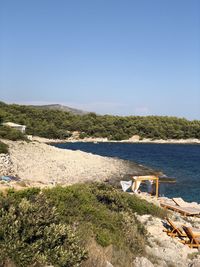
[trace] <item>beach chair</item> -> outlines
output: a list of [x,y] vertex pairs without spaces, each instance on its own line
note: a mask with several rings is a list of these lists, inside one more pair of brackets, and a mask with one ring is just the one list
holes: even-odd
[[177,205],[180,207],[192,208],[199,212],[200,214],[200,209],[198,205],[195,205],[192,203],[185,202],[181,197],[177,198],[172,198],[172,199],[175,203]]
[[198,233],[197,231],[196,234],[193,229],[190,227],[183,226],[183,230],[184,230],[188,238],[188,239],[189,240],[184,243],[187,244],[189,247],[194,248],[199,248],[200,246],[200,228]]
[[200,210],[195,208],[189,207],[180,207],[180,206],[165,202],[161,202],[160,205],[162,207],[166,209],[172,210],[173,211],[178,212],[184,216],[195,216],[200,215]]
[[172,198],[172,199],[176,205],[177,205],[181,207],[188,207],[189,205],[187,204],[190,204],[186,202],[180,197],[178,198]]
[[187,236],[182,227],[179,226],[178,228],[175,223],[171,220],[169,218],[165,218],[165,219],[170,227],[170,229],[165,229],[164,232],[166,232],[168,236],[174,237],[178,237],[182,238],[187,237]]

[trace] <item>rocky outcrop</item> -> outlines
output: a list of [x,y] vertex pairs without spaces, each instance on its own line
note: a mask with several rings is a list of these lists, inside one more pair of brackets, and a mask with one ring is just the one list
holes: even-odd
[[154,266],[147,258],[143,257],[138,257],[134,260],[133,265],[134,263],[134,267],[154,267]]
[[0,175],[10,175],[15,176],[16,172],[15,174],[13,163],[9,154],[0,154]]

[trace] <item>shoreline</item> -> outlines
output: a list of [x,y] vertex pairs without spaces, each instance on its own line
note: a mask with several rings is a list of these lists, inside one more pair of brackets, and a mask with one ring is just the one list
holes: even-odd
[[140,140],[123,140],[119,141],[113,140],[109,140],[106,138],[94,138],[74,139],[51,139],[40,137],[34,136],[29,140],[36,141],[37,141],[41,143],[51,144],[56,143],[76,143],[80,142],[85,143],[110,143],[119,143],[138,144],[179,144],[188,145],[186,144],[195,145],[200,145],[200,139],[171,139],[165,140],[161,139],[157,140],[146,139]]
[[[21,181],[30,186],[38,186],[40,187],[58,185],[67,185],[91,181],[107,182],[113,185],[119,184],[120,180],[130,180],[131,176],[144,175],[155,175],[160,177],[160,183],[176,183],[176,179],[172,177],[166,177],[162,170],[154,168],[131,161],[118,158],[97,155],[79,150],[63,149],[54,146],[55,143],[60,143],[60,140],[54,140],[35,137],[31,142],[2,140],[9,146],[9,154],[0,155],[0,175],[19,177]],[[21,183],[7,183],[8,186]],[[63,140],[64,144],[67,140]]]
[[75,151],[67,149],[65,150],[52,146],[43,142],[35,141],[30,142],[20,141],[15,141],[3,140],[9,147],[9,154],[0,154],[0,175],[7,176],[12,176],[21,178],[19,182],[14,182],[5,183],[1,181],[0,187],[20,186],[25,187],[35,186],[42,187],[58,185],[70,185],[76,183],[81,183],[93,181],[102,182],[104,181],[114,183],[127,178],[130,179],[131,176],[140,175],[147,175],[152,174],[162,175],[162,173],[149,167],[125,160],[109,157],[105,157],[77,150]]

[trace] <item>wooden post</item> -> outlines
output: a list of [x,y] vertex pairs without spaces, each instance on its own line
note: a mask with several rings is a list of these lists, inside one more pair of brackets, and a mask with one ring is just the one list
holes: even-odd
[[157,176],[156,183],[156,195],[157,199],[158,197],[159,189],[158,191],[159,185],[159,179],[158,181],[159,178]]

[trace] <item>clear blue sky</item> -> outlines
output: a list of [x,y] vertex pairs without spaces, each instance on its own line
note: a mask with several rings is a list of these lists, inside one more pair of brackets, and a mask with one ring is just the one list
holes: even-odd
[[1,0],[0,5],[0,100],[10,103],[42,104],[59,103],[103,114],[134,115],[165,115],[183,117],[190,119],[200,119],[200,0],[194,0],[39,0]]

